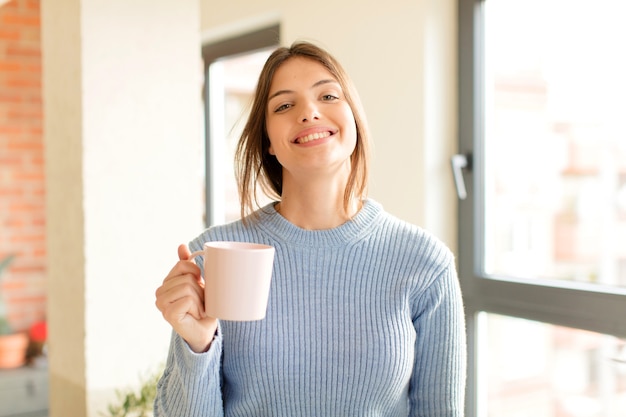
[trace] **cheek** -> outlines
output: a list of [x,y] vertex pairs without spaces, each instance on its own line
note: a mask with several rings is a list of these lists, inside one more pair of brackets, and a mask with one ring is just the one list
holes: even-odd
[[347,102],[342,109],[342,113],[340,117],[345,121],[346,131],[349,135],[354,137],[354,140],[356,140],[356,121],[353,113]]
[[346,130],[346,135],[349,140],[352,144],[352,148],[356,147],[357,137],[357,131],[356,122],[353,117],[352,113],[350,113],[349,117],[350,123],[349,121],[349,125]]

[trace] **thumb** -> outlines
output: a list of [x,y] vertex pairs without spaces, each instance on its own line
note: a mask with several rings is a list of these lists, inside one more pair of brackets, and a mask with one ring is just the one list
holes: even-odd
[[186,244],[182,244],[178,246],[178,254],[179,260],[188,260],[191,255],[191,253],[189,249]]

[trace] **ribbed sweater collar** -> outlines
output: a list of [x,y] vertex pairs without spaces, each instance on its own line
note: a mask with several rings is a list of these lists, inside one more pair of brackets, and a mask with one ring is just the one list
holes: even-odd
[[379,217],[383,212],[382,206],[373,200],[366,199],[361,209],[353,218],[341,225],[332,229],[316,230],[309,230],[303,229],[291,223],[276,211],[274,207],[275,203],[271,203],[259,210],[259,227],[278,240],[292,245],[316,247],[324,246],[325,247],[342,246],[360,239],[369,233],[377,222]]

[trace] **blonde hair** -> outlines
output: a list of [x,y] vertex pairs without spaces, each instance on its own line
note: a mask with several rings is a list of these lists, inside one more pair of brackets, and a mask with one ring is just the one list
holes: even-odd
[[321,48],[309,42],[300,41],[294,43],[289,47],[280,47],[269,56],[260,74],[248,119],[238,142],[235,155],[236,176],[241,206],[241,217],[245,220],[247,215],[253,213],[258,206],[257,184],[268,197],[279,199],[282,195],[282,167],[274,155],[269,154],[270,143],[266,126],[266,112],[271,83],[276,70],[289,59],[297,57],[310,59],[322,64],[339,83],[354,116],[357,135],[356,145],[351,157],[351,170],[343,197],[344,208],[347,212],[351,201],[355,198],[362,201],[367,191],[368,167],[370,147],[368,130],[364,112],[357,91],[345,70],[333,56]]

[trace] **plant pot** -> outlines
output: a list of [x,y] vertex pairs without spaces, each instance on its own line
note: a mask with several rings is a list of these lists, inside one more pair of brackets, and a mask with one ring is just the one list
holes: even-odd
[[8,335],[0,335],[0,369],[8,369],[20,367],[26,363],[26,353],[29,341],[27,333],[15,333]]

